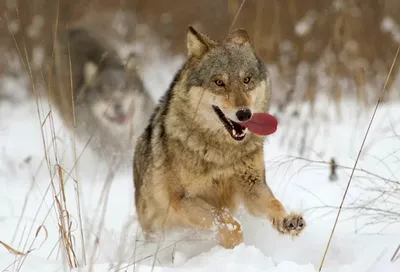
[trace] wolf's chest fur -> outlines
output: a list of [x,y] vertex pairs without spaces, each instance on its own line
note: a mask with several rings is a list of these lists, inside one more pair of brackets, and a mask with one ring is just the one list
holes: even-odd
[[[182,144],[180,149],[173,148],[173,150],[179,150],[179,153],[169,153],[170,157],[165,159],[169,161],[174,161],[171,168],[178,172],[176,174],[176,180],[180,182],[183,194],[187,197],[200,197],[208,202],[219,208],[227,208],[233,211],[236,209],[237,198],[236,194],[237,190],[236,186],[245,172],[250,170],[245,163],[254,161],[255,154],[260,152],[258,148],[251,152],[245,153],[246,149],[242,150],[236,148],[236,152],[230,152],[218,145],[208,146],[203,146],[204,150],[198,149],[194,150],[187,146],[183,148]],[[201,142],[197,142],[198,146],[201,145]]]
[[207,175],[201,177],[197,177],[196,182],[189,182],[184,185],[185,197],[198,197],[205,200],[205,201],[218,209],[229,209],[232,213],[236,211],[238,203],[238,198],[237,189],[235,185],[236,183],[237,176],[233,173],[232,169],[223,169],[229,172],[216,171],[212,171]]

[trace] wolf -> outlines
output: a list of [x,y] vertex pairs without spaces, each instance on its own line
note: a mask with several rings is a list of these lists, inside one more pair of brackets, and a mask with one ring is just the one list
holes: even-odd
[[111,44],[107,42],[105,37],[83,27],[73,27],[68,29],[61,30],[57,36],[54,58],[51,66],[53,74],[49,78],[49,89],[48,93],[51,103],[59,111],[68,127],[75,131],[80,139],[85,142],[89,140],[89,146],[102,157],[113,158],[117,156],[131,158],[135,142],[145,128],[155,106],[154,102],[135,66],[135,56],[124,62]]
[[187,228],[212,231],[219,244],[226,248],[232,248],[244,241],[241,226],[234,217],[241,203],[251,214],[269,220],[278,232],[295,236],[300,234],[307,224],[300,213],[288,213],[265,182],[265,166],[263,150],[264,137],[275,131],[277,123],[269,125],[275,119],[268,115],[269,103],[271,96],[271,84],[269,75],[263,61],[257,56],[245,29],[235,29],[222,41],[215,40],[189,26],[187,32],[187,60],[176,74],[168,90],[159,102],[150,120],[149,124],[139,139],[135,148],[133,166],[133,175],[135,194],[135,205],[139,223],[147,239],[154,233]]

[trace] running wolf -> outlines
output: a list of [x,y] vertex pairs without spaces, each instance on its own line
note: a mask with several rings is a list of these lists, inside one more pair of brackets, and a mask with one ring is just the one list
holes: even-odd
[[77,132],[78,136],[87,141],[91,140],[89,146],[103,156],[115,155],[132,156],[135,140],[143,131],[147,124],[155,105],[149,93],[145,87],[139,74],[133,66],[134,57],[127,64],[121,59],[114,48],[100,35],[82,27],[74,27],[59,33],[55,49],[55,57],[52,64],[54,73],[50,80],[49,97],[61,114],[66,124]]
[[279,200],[275,197],[265,181],[265,166],[263,150],[264,135],[272,134],[277,128],[277,120],[268,113],[271,90],[270,79],[264,63],[257,57],[245,29],[238,29],[232,32],[222,41],[216,41],[190,27],[187,32],[188,59],[173,80],[169,89],[160,101],[153,114],[149,124],[139,139],[135,149],[133,165],[136,209],[141,228],[148,238],[151,233],[187,227],[214,231],[218,243],[227,249],[242,243],[243,237],[240,224],[233,217],[241,202],[251,214],[270,220],[275,228],[281,233],[296,236],[305,228],[306,223],[301,214],[287,212]]

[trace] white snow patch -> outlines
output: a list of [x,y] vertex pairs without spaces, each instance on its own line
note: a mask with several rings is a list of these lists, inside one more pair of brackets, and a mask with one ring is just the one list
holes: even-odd
[[[135,214],[132,169],[123,169],[108,181],[109,168],[89,151],[85,151],[75,168],[73,146],[69,133],[63,126],[56,113],[44,123],[48,111],[45,100],[39,103],[39,112],[35,101],[26,100],[16,104],[0,103],[0,240],[23,252],[31,251],[24,257],[16,257],[0,246],[0,269],[12,271],[21,265],[23,271],[58,271],[67,266],[59,242],[58,217],[54,194],[60,197],[57,164],[62,166],[68,210],[71,217],[71,233],[74,237],[77,260],[84,267],[73,271],[89,271],[91,261],[95,271],[113,271],[126,266],[132,272],[135,265],[141,271],[230,271],[313,272],[318,270],[335,219],[336,213],[372,112],[369,108],[357,115],[357,104],[349,100],[342,103],[343,122],[336,119],[336,108],[323,96],[315,106],[315,119],[309,120],[310,107],[305,104],[289,105],[285,114],[278,114],[275,107],[270,110],[280,118],[278,132],[268,137],[265,143],[265,154],[268,185],[289,211],[302,212],[307,223],[305,231],[296,239],[278,234],[266,218],[254,218],[243,211],[237,216],[242,225],[245,243],[231,250],[220,248],[207,234],[179,231],[164,238],[161,244],[144,242]],[[400,261],[389,262],[400,241],[399,218],[389,212],[400,212],[397,194],[399,175],[398,159],[400,150],[399,104],[381,104],[364,149],[326,258],[323,271],[355,271],[366,272],[377,271],[394,272],[400,270]],[[178,57],[167,61],[160,61],[146,67],[145,78],[155,100],[160,98],[184,58]],[[343,167],[337,169],[338,181],[329,182],[329,162],[332,157]],[[76,146],[78,158],[84,145],[78,141]],[[45,160],[43,143],[46,143],[47,161]],[[84,248],[81,242],[81,234],[86,238]],[[298,110],[298,117],[293,117],[290,112]],[[83,251],[87,252],[85,265],[83,259]],[[377,198],[378,189],[385,193]],[[58,136],[52,136],[53,126]],[[7,82],[8,87],[16,82]],[[78,212],[78,192],[80,208]]]

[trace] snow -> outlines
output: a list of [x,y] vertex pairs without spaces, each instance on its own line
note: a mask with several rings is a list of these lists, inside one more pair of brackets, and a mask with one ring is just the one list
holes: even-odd
[[[21,102],[0,101],[0,240],[15,249],[28,254],[24,256],[16,256],[0,245],[0,271],[68,271],[58,227],[60,216],[55,198],[61,199],[57,165],[61,166],[65,184],[66,205],[71,219],[67,222],[67,213],[63,212],[61,218],[70,225],[73,244],[81,268],[71,271],[228,271],[317,272],[335,220],[336,214],[373,110],[367,107],[361,114],[355,101],[347,100],[342,102],[342,121],[336,119],[336,108],[322,97],[317,100],[314,120],[309,119],[310,109],[307,104],[290,105],[284,115],[272,107],[272,113],[278,116],[280,123],[277,133],[267,138],[265,145],[267,181],[273,191],[289,211],[303,212],[308,225],[303,234],[294,239],[278,234],[267,220],[252,217],[242,210],[237,219],[242,223],[245,243],[229,251],[217,246],[207,233],[194,233],[190,231],[170,234],[160,243],[144,243],[135,217],[132,169],[120,169],[110,177],[110,168],[87,150],[80,156],[84,143],[74,142],[55,111],[48,117],[48,106],[45,100],[31,100],[26,97],[23,85],[8,81],[0,85],[9,93],[10,87]],[[399,136],[399,105],[394,103],[380,105],[359,162],[333,236],[322,271],[366,271],[400,271],[400,261],[389,262],[400,242],[399,222],[400,202],[398,194],[400,140]],[[146,68],[145,78],[155,100],[162,95],[182,61],[181,56],[169,60],[156,62]],[[333,156],[339,165],[337,181],[329,181],[329,161]],[[75,148],[79,163],[74,167]],[[299,112],[298,118],[290,115],[295,109]],[[83,246],[81,236],[86,238]],[[86,262],[82,259],[85,251]]]

